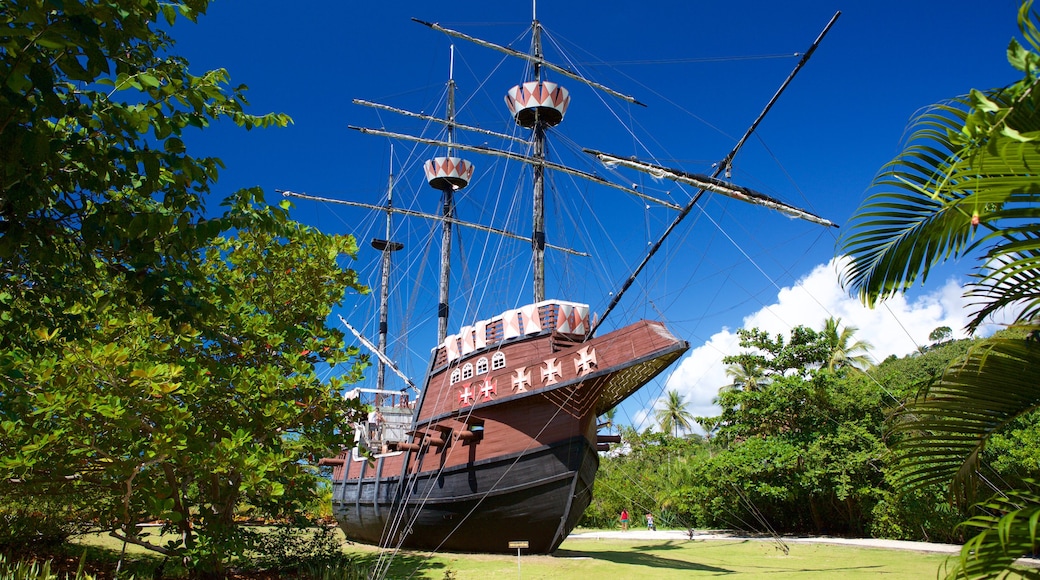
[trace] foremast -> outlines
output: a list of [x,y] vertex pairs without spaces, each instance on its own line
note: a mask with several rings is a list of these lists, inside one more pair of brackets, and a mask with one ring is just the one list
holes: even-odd
[[[381,253],[381,278],[379,312],[379,319],[377,351],[383,355],[378,357],[376,391],[383,391],[385,386],[386,365],[384,361],[386,354],[388,330],[389,280],[391,265],[391,253],[403,249],[403,244],[391,241],[394,178],[393,171],[393,148],[391,147],[390,161],[391,165],[388,180],[388,191],[386,208],[385,235],[384,239],[374,238],[371,242],[372,247]],[[376,403],[377,408],[382,402],[382,394],[377,392]]]

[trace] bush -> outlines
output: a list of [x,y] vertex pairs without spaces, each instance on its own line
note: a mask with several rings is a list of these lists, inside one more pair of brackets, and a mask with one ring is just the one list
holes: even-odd
[[941,489],[933,488],[926,491],[917,491],[909,494],[899,495],[893,492],[884,492],[882,499],[873,507],[869,532],[871,537],[915,541],[951,543],[961,543],[965,540],[963,532],[957,525],[963,520],[964,515],[945,500]]
[[[299,572],[301,576],[312,578],[351,578],[357,567],[355,562],[342,551],[343,543],[337,532],[337,528],[327,526],[303,527],[296,525],[286,525],[247,531],[247,540],[250,546],[248,568],[285,572]],[[366,575],[362,572],[361,579]]]
[[53,498],[44,497],[24,500],[20,498],[8,496],[0,496],[0,552],[18,552],[30,547],[36,547],[46,549],[64,544],[70,536],[88,531],[91,526],[85,523],[76,509],[66,501],[64,495]]

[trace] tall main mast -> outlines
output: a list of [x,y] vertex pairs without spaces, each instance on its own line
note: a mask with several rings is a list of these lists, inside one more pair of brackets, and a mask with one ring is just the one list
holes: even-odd
[[546,244],[544,218],[544,181],[546,150],[546,132],[548,128],[558,125],[562,120],[569,103],[569,92],[554,83],[540,79],[543,56],[541,42],[541,27],[535,13],[532,24],[533,80],[514,87],[507,92],[506,101],[518,125],[532,130],[533,186],[532,247],[533,286],[534,302],[545,301],[545,278],[544,257]]
[[[537,162],[533,167],[533,212],[532,223],[533,257],[533,283],[534,299],[536,303],[545,299],[545,279],[544,264],[545,242],[544,205],[544,180],[545,166],[546,124],[536,110],[533,140],[533,154]],[[536,17],[533,21],[532,39],[534,56],[540,60],[543,56],[541,46],[541,27]],[[534,65],[534,82],[541,83],[541,64],[536,61]]]
[[455,83],[453,77],[454,47],[452,44],[449,71],[446,120],[447,134],[447,156],[435,158],[425,163],[425,172],[429,185],[442,193],[442,234],[438,312],[438,343],[443,342],[447,336],[448,328],[450,278],[450,263],[452,224],[454,219],[454,192],[467,186],[474,172],[474,166],[463,159],[454,157],[455,105],[454,99]]

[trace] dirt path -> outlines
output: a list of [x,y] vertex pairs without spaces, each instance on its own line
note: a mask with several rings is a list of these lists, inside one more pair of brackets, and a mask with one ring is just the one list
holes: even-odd
[[[770,536],[752,536],[714,531],[702,531],[694,530],[692,537],[686,530],[666,530],[652,531],[640,529],[631,529],[627,531],[615,531],[572,533],[568,539],[589,539],[676,540],[721,540],[744,539],[766,541],[773,541]],[[961,545],[880,539],[829,537],[821,537],[780,537],[785,543],[819,543],[906,550],[922,552],[945,553],[960,553]]]

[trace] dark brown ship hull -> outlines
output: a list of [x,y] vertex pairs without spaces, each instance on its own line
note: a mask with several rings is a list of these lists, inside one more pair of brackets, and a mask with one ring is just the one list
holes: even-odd
[[387,477],[377,484],[374,478],[340,482],[334,489],[333,510],[347,537],[364,543],[412,549],[490,553],[509,552],[508,542],[528,540],[530,553],[551,553],[564,540],[591,501],[593,482],[599,461],[595,450],[583,436],[552,446],[440,472],[425,472],[414,478],[406,478],[407,493],[403,490],[401,476]]
[[[444,352],[435,353],[422,399],[418,402],[408,440],[367,461],[350,450],[339,455],[333,475],[333,512],[349,540],[389,547],[451,551],[508,553],[510,541],[528,541],[528,553],[551,553],[568,536],[591,501],[598,460],[597,418],[662,372],[688,349],[688,343],[675,338],[659,323],[642,321],[601,337],[580,341],[562,340],[558,334],[541,334],[462,354],[453,362],[445,362]],[[468,378],[455,369],[501,352],[509,363]]]

